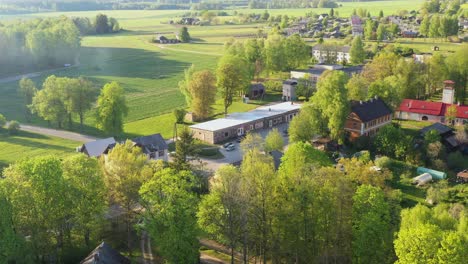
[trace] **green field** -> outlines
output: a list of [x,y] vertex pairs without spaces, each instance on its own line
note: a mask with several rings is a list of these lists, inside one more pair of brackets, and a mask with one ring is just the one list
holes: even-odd
[[74,152],[76,147],[81,145],[82,143],[69,140],[26,132],[21,131],[17,136],[8,136],[0,133],[0,173],[2,168],[14,161],[38,156],[51,155],[57,155],[61,156],[72,155]]

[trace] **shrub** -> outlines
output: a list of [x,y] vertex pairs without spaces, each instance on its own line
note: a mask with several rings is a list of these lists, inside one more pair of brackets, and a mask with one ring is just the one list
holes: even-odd
[[18,134],[19,130],[20,130],[20,126],[19,122],[18,122],[14,120],[10,122],[8,126],[8,131],[10,135],[14,135]]
[[186,111],[183,109],[174,109],[173,113],[175,117],[176,121],[176,123],[178,123],[179,124],[184,123],[185,115],[186,115]]
[[449,168],[454,170],[458,169],[459,170],[464,169],[467,164],[465,163],[468,163],[463,156],[463,154],[459,151],[451,153],[450,153],[447,158],[447,164]]
[[4,125],[5,126],[7,120],[6,119],[1,113],[0,115],[0,127],[1,129]]
[[263,83],[265,87],[267,92],[275,92],[282,91],[282,82],[280,81],[269,80]]

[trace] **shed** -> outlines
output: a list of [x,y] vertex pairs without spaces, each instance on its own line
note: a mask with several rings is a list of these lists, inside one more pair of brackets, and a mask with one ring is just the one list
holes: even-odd
[[421,186],[426,184],[432,181],[433,179],[432,175],[428,173],[424,173],[414,178],[413,179],[413,184],[416,184],[417,186]]
[[130,260],[122,255],[116,250],[114,249],[104,242],[102,242],[99,246],[94,249],[85,259],[80,262],[80,264],[107,264],[111,263],[116,264],[130,264],[131,262]]
[[417,169],[417,173],[420,174],[428,173],[434,178],[432,179],[439,180],[445,179],[447,178],[447,174],[444,172],[442,172],[426,168],[422,167],[418,167]]

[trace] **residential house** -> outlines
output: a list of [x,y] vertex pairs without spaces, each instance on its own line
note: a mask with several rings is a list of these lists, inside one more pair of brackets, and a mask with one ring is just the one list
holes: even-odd
[[161,160],[168,161],[168,146],[166,142],[160,134],[156,134],[152,135],[146,136],[136,138],[132,140],[136,146],[141,148],[143,153],[146,154],[149,159]]
[[283,90],[282,97],[283,101],[293,101],[297,99],[296,92],[296,88],[298,84],[298,81],[294,79],[288,79],[283,82]]
[[122,255],[116,250],[111,247],[111,246],[104,242],[102,242],[99,246],[94,249],[85,259],[80,262],[80,264],[111,264],[109,263],[116,264],[130,264],[131,262],[130,260]]
[[198,139],[211,144],[216,144],[244,135],[248,132],[271,127],[284,123],[289,122],[297,115],[302,105],[291,102],[285,102],[278,104],[263,106],[249,112],[239,113],[234,113],[230,114],[224,118],[217,119],[190,126],[193,136]]
[[392,121],[392,110],[386,105],[384,101],[378,98],[374,98],[367,101],[351,101],[351,111],[346,120],[345,125],[345,130],[350,140],[353,141],[362,136],[374,136],[378,132],[380,128],[391,123]]
[[77,152],[81,152],[90,157],[95,157],[97,158],[108,153],[113,147],[115,147],[116,143],[115,139],[112,137],[109,138],[101,139],[90,142],[88,142],[77,148]]
[[320,64],[323,63],[346,63],[350,61],[350,46],[336,46],[322,45],[318,44],[320,45],[315,45],[312,49],[312,55]]
[[350,77],[354,74],[362,73],[363,66],[353,66],[345,67],[341,65],[332,65],[322,64],[318,64],[313,67],[306,70],[294,70],[290,72],[291,76],[291,79],[300,79],[308,77],[311,84],[312,89],[315,89],[318,81],[320,77],[325,71],[330,70],[334,70],[341,71],[345,73]]
[[247,94],[247,97],[250,99],[263,98],[263,97],[265,93],[265,86],[261,83],[250,84],[249,90]]
[[401,31],[401,36],[404,38],[415,38],[419,36],[419,33],[420,32],[411,30]]

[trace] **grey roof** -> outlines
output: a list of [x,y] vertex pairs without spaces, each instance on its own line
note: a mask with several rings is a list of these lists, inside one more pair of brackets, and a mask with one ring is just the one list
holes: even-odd
[[144,153],[148,153],[156,151],[168,149],[167,143],[166,142],[161,135],[161,134],[158,133],[153,135],[140,137],[131,140],[136,144],[136,145],[141,147]]
[[283,84],[292,85],[297,85],[298,83],[298,81],[294,79],[290,79],[283,81]]
[[[324,72],[327,70],[331,70],[324,67],[314,67],[306,70],[294,70],[294,72],[301,72],[308,73],[312,75],[319,76]],[[330,69],[333,70],[342,71],[350,75],[354,73],[358,73],[362,72],[363,68],[363,66],[359,65],[355,66],[344,67],[340,69]]]
[[193,129],[198,129],[208,131],[216,131],[228,128],[237,126],[251,122],[261,120],[268,117],[280,115],[292,111],[296,111],[300,109],[301,105],[299,104],[291,104],[291,102],[278,103],[280,104],[263,106],[249,112],[237,113],[233,113],[224,118],[217,119],[189,126]]
[[264,87],[263,83],[254,83],[256,84],[251,84],[250,89],[250,90],[265,89],[265,85]]
[[107,138],[94,141],[83,144],[82,148],[82,152],[86,152],[90,157],[98,157],[105,153],[108,148],[112,148],[116,143],[115,139],[112,137],[108,138]]
[[[340,52],[349,53],[351,47],[349,46],[335,46],[337,47],[333,50]],[[316,50],[322,51],[322,50],[324,46],[320,44],[315,45],[312,49],[313,51]]]
[[367,122],[385,116],[392,114],[392,110],[380,99],[371,99],[371,100],[363,102],[356,101],[352,101],[351,112],[356,114],[363,122]]
[[452,131],[452,128],[451,128],[440,123],[435,123],[429,126],[425,127],[422,129],[420,131],[421,134],[424,135],[430,131],[433,130],[437,131],[440,134],[438,135],[443,135]]
[[123,256],[117,251],[104,242],[102,242],[99,246],[94,249],[85,259],[80,262],[80,264],[130,264],[131,262],[129,259]]

